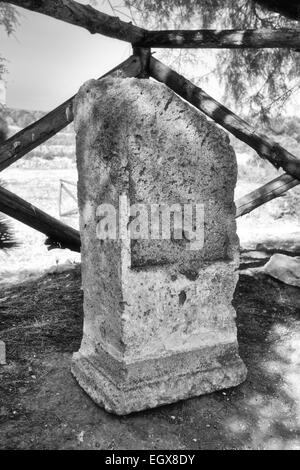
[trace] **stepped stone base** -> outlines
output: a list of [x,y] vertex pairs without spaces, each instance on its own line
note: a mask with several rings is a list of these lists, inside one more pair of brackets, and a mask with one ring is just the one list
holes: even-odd
[[[106,370],[99,360],[99,355],[86,357],[79,353],[75,353],[73,357],[72,372],[81,386],[97,404],[103,407],[108,411],[119,415],[123,415],[167,404],[238,385],[246,379],[246,369],[238,354],[236,345],[221,345],[216,347],[193,352],[174,355],[163,359],[151,360],[125,366],[121,363],[115,364],[115,369],[112,375],[108,375]],[[144,377],[140,378],[141,370]]]
[[94,333],[101,330],[101,324],[96,315],[90,329],[86,327],[80,351],[73,356],[72,372],[82,387],[96,403],[104,407],[107,411],[122,415],[200,395],[240,384],[246,377],[246,369],[238,354],[238,347],[236,337],[235,312],[229,301],[236,284],[237,276],[234,262],[218,262],[207,266],[199,271],[197,279],[192,280],[183,275],[170,274],[168,268],[154,268],[144,271],[128,270],[125,277],[123,288],[125,311],[123,315],[122,339],[125,346],[122,354],[103,341],[95,341]]

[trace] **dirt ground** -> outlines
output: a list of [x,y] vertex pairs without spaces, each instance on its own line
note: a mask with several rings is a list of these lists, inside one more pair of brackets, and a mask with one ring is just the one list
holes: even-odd
[[81,338],[82,322],[82,297],[80,272],[79,268],[64,273],[44,275],[37,280],[0,287],[0,338],[6,342],[8,364],[0,367],[0,449],[217,449],[300,449],[300,289],[287,286],[264,275],[252,277],[241,273],[234,300],[237,316],[240,352],[248,368],[248,377],[245,383],[238,387],[121,418],[109,414],[95,405],[77,384],[69,371],[72,352],[78,350]]

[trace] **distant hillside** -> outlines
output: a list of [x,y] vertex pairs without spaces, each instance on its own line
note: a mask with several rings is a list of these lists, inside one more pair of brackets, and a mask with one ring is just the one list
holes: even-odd
[[[69,126],[29,153],[17,162],[14,165],[18,167],[35,168],[35,167],[66,168],[73,167],[75,164],[75,136],[72,123]],[[2,116],[8,125],[8,133],[10,137],[15,134],[25,127],[38,120],[47,113],[40,111],[31,111],[20,109],[16,109],[5,107],[0,107],[0,120]]]
[[[46,142],[35,149],[19,161],[15,165],[30,167],[44,167],[46,160],[50,166],[67,167],[75,165],[75,138],[73,124],[71,124]],[[279,143],[288,150],[300,158],[300,118],[296,116],[279,116],[275,119],[272,119],[265,128],[261,127],[261,131]],[[237,139],[230,135],[231,142],[237,154],[240,174],[247,178],[256,180],[264,168],[271,178],[278,173],[267,161],[260,160],[255,151]],[[22,109],[16,109],[0,106],[0,121],[2,116],[7,122],[10,136],[39,119],[47,113],[40,111],[30,111]],[[249,167],[258,167],[258,176],[253,170],[249,171]]]
[[5,107],[1,107],[0,112],[1,116],[5,118],[9,126],[15,126],[21,128],[27,127],[29,125],[33,122],[41,118],[46,113],[41,111],[30,111],[21,109],[17,109]]

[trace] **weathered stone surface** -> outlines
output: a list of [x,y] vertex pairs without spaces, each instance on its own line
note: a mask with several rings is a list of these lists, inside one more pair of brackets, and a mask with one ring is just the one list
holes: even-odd
[[[184,102],[165,86],[148,80],[128,79],[105,79],[100,82],[90,81],[83,86],[77,96],[74,109],[77,138],[78,192],[82,249],[82,269],[84,293],[84,333],[80,351],[74,355],[72,370],[79,382],[95,401],[110,411],[124,414],[235,385],[245,379],[245,367],[239,357],[236,337],[235,314],[231,301],[237,280],[238,255],[233,194],[236,178],[236,163],[234,153],[225,134],[192,107]],[[204,244],[202,249],[192,250],[188,237],[181,240],[99,240],[96,236],[97,218],[96,214],[99,204],[109,203],[118,208],[120,195],[126,195],[130,204],[175,204],[200,203],[204,205]],[[129,212],[122,212],[122,226],[126,228],[131,220]]]
[[2,341],[0,341],[0,365],[5,365],[6,363],[6,346],[4,342]]
[[264,266],[262,270],[265,273],[289,285],[300,287],[300,257],[293,257],[277,253],[273,255],[270,259]]

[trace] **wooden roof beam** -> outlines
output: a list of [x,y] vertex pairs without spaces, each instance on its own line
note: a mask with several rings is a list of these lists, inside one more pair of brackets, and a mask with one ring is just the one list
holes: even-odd
[[151,48],[285,48],[300,49],[300,29],[264,29],[242,30],[172,30],[150,31],[121,20],[117,17],[108,15],[88,5],[83,5],[73,0],[2,0],[4,4],[8,3],[64,21],[70,24],[85,28],[92,34],[98,33],[109,37],[128,42],[138,47]]
[[294,178],[300,181],[300,159],[295,156],[282,147],[267,136],[258,132],[255,128],[214,99],[203,90],[170,68],[151,56],[149,67],[150,76],[165,84],[181,97],[190,103],[231,133],[236,137],[247,144],[256,151],[261,158],[266,159],[274,166],[278,169],[281,168]]
[[283,48],[300,49],[300,29],[255,29],[251,30],[174,30],[148,31],[145,35],[143,39],[136,44],[137,46],[157,48],[214,48],[218,49],[225,48],[233,49],[250,48]]
[[80,248],[81,244],[79,231],[65,224],[44,212],[8,190],[0,186],[0,211],[5,214],[19,221],[44,234],[48,237],[48,244],[55,244],[57,247],[66,248],[80,253]]
[[89,5],[84,5],[73,0],[3,0],[3,3],[9,3],[39,13],[44,14],[53,18],[64,21],[70,24],[85,28],[92,34],[98,33],[110,37],[132,43],[139,42],[147,31],[129,23],[125,22],[114,16],[103,13]]

